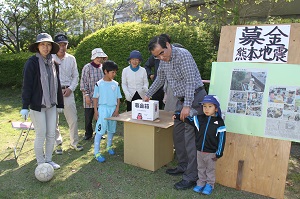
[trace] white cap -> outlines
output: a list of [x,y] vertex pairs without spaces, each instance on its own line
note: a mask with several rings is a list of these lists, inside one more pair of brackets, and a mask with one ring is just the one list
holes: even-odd
[[93,60],[98,57],[108,57],[103,51],[101,48],[94,48],[96,49],[92,50],[92,53],[91,60]]

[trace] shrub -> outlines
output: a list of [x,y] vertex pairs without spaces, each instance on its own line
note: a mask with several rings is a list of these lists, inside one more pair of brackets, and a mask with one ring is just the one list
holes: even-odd
[[[203,79],[210,79],[211,63],[215,58],[214,46],[212,45],[210,35],[200,27],[180,25],[168,26],[158,25],[151,25],[139,23],[125,23],[100,30],[84,38],[74,51],[74,48],[68,50],[68,53],[73,54],[76,58],[80,75],[85,64],[90,62],[91,52],[94,48],[102,48],[109,57],[109,59],[114,61],[118,64],[119,68],[118,74],[115,80],[121,83],[121,77],[122,69],[128,66],[127,58],[132,50],[139,50],[143,56],[142,67],[150,55],[148,51],[148,43],[152,37],[164,33],[171,35],[172,42],[181,44],[191,52],[199,68]],[[22,72],[25,63],[32,53],[21,53],[17,54],[0,54],[0,87],[14,86],[15,87],[21,87],[22,83]]]
[[32,54],[33,53],[26,52],[28,53],[8,54],[0,54],[0,87],[7,87],[12,88],[17,87],[15,88],[21,87],[23,78],[22,74],[24,65],[27,60]]
[[77,47],[74,56],[76,57],[80,75],[84,65],[90,62],[91,52],[94,48],[102,48],[104,52],[108,55],[108,59],[115,61],[119,67],[118,75],[116,77],[116,81],[121,82],[122,69],[128,66],[127,58],[132,50],[139,50],[142,54],[143,58],[142,67],[150,55],[148,48],[148,42],[155,36],[164,33],[166,33],[170,35],[172,42],[181,44],[190,51],[194,58],[204,79],[210,79],[211,66],[211,62],[215,57],[214,46],[212,45],[210,35],[199,27],[180,25],[167,26],[159,25],[161,26],[138,23],[126,23],[99,30],[96,32],[86,37]]

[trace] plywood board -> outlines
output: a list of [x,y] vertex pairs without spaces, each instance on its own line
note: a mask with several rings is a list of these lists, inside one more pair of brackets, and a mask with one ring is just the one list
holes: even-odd
[[[243,173],[241,181],[241,189],[247,191],[275,198],[284,198],[285,181],[287,173],[291,142],[287,141],[237,134],[228,132],[227,137],[224,154],[222,158],[217,161],[216,178],[217,182],[223,185],[235,188],[238,168],[238,163],[240,160],[244,160]],[[232,62],[235,36],[237,26],[224,26],[221,31],[221,34],[217,62]],[[300,64],[300,52],[299,48],[300,44],[300,23],[291,24],[288,60],[288,64]]]
[[217,161],[216,176],[216,182],[229,187],[236,188],[236,181],[238,173],[238,167],[239,161],[244,161],[242,177],[242,181],[240,187],[243,190],[263,195],[274,198],[284,198],[284,193],[286,178],[286,172],[288,168],[289,152],[290,152],[291,142],[279,140],[239,134],[233,133],[227,133],[227,139],[223,157]]

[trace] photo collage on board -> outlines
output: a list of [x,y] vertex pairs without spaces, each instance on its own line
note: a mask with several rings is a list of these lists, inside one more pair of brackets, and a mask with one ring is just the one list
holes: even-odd
[[263,93],[265,89],[265,84],[267,76],[267,71],[259,69],[233,69],[232,76],[230,88],[230,93],[228,105],[226,113],[231,114],[237,114],[241,115],[261,117],[262,113],[262,107]]

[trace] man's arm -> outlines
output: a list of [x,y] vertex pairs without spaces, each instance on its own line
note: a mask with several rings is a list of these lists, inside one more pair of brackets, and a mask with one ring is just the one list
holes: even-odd
[[74,57],[71,62],[71,73],[72,73],[71,77],[72,77],[70,86],[68,87],[74,92],[76,88],[78,85],[79,75],[78,71],[77,64],[75,57]]
[[152,80],[154,79],[154,74],[152,72],[152,67],[155,67],[155,61],[153,55],[151,55],[146,62],[144,67],[146,70],[148,78]]

